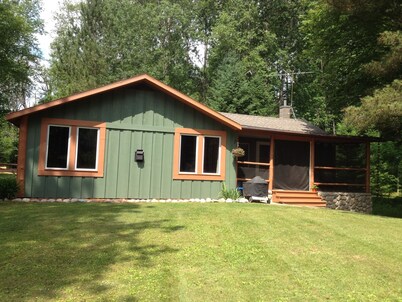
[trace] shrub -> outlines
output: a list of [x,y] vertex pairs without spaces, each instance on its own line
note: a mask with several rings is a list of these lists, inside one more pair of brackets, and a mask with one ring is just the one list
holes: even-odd
[[19,185],[18,184],[15,176],[11,175],[0,175],[0,199],[4,199],[6,198],[11,199],[15,198],[16,195],[19,189]]
[[236,200],[240,198],[241,194],[240,193],[236,188],[230,189],[227,188],[225,183],[222,183],[222,188],[219,195],[220,198]]

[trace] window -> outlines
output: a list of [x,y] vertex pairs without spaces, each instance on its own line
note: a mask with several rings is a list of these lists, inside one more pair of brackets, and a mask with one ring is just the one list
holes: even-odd
[[89,128],[78,128],[77,148],[76,155],[77,153],[76,164],[76,169],[87,169],[96,170],[97,162],[98,139],[99,135],[99,129]]
[[207,180],[223,180],[225,176],[225,163],[226,141],[226,133],[222,131],[185,129],[176,129],[175,134],[174,159],[173,179],[180,179]]
[[60,126],[49,126],[48,131],[48,142],[47,155],[46,168],[53,168],[66,169],[68,168],[67,164],[68,158],[69,147],[70,127]]
[[181,135],[180,158],[180,172],[195,173],[196,171],[196,167],[197,145],[197,136],[183,135]]
[[205,136],[204,139],[204,143],[203,164],[203,173],[210,173],[215,174],[219,173],[219,159],[220,141],[220,137],[209,137]]
[[56,119],[43,119],[41,129],[41,139],[39,160],[38,167],[38,175],[70,176],[103,177],[103,168],[105,137],[106,132],[104,123],[84,121]]

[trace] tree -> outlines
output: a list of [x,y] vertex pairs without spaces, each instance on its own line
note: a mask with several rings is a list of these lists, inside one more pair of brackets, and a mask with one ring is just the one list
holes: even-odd
[[14,126],[7,122],[4,118],[4,113],[0,113],[2,116],[0,119],[0,129],[1,133],[0,138],[0,162],[5,163],[16,163],[18,150],[18,129]]
[[52,45],[51,74],[55,95],[60,96],[91,88],[142,73],[147,73],[188,94],[194,93],[192,78],[194,67],[191,63],[190,54],[191,42],[191,23],[189,15],[191,1],[187,0],[167,1],[151,1],[143,2],[131,0],[87,0],[78,5],[67,2],[57,19],[57,37]]
[[194,83],[196,86],[195,98],[204,103],[207,103],[208,94],[210,86],[211,77],[209,65],[209,55],[212,48],[213,40],[212,36],[214,27],[222,10],[223,4],[226,1],[216,0],[197,0],[192,2],[193,6],[191,10],[192,14],[191,21],[192,19],[192,39],[190,39],[191,47],[191,53],[193,57],[193,62],[198,68],[194,68]]
[[278,104],[275,98],[275,86],[279,82],[275,75],[276,71],[273,61],[273,57],[276,47],[274,36],[268,29],[265,22],[261,24],[257,2],[253,1],[232,0],[225,3],[212,30],[212,46],[209,53],[209,59],[208,72],[211,76],[208,97],[208,103],[213,107],[219,109],[227,108],[230,112],[271,115],[277,115]]
[[368,23],[364,20],[355,15],[350,14],[346,14],[321,1],[316,1],[312,6],[304,21],[303,30],[307,40],[305,55],[314,58],[317,72],[316,75],[319,80],[321,93],[324,98],[330,113],[338,117],[337,120],[341,118],[343,108],[349,105],[356,104],[360,98],[366,94],[368,89],[372,87],[373,83],[362,70],[362,66],[372,60],[376,53],[376,35],[378,34],[380,26],[379,22]]
[[351,106],[345,109],[345,121],[347,125],[352,125],[362,133],[372,130],[379,130],[383,138],[402,141],[402,80],[396,80],[390,85],[388,85],[383,88],[376,90],[372,96],[363,97],[361,106]]
[[1,68],[0,73],[0,109],[5,110],[15,110],[23,107],[27,107],[27,100],[32,88],[32,82],[31,78],[34,74],[40,56],[40,52],[37,45],[35,34],[42,32],[42,22],[39,17],[40,9],[39,0],[22,0],[16,1],[6,0],[0,2],[0,64]]
[[42,27],[42,22],[39,17],[40,8],[38,0],[21,0],[17,1],[5,0],[0,2],[0,134],[0,162],[15,162],[17,154],[17,145],[18,141],[16,128],[5,121],[4,116],[11,111],[27,107],[27,101],[33,88],[33,82],[32,78],[35,76],[40,54],[35,36],[36,33],[41,33]]
[[377,77],[380,84],[387,83],[396,79],[402,79],[402,31],[398,30],[399,31],[388,31],[382,32],[379,36],[378,41],[378,45],[383,48],[384,48],[382,57],[369,63],[364,66],[366,72],[371,75]]
[[[379,64],[385,66],[385,59],[384,54],[388,52],[387,48],[392,47],[394,55],[388,55],[388,67],[395,64],[400,53],[395,45],[396,37],[384,36],[384,31],[397,31],[401,24],[401,7],[396,0],[372,0],[368,1],[352,0],[318,0],[310,3],[310,9],[304,17],[302,30],[306,43],[303,57],[313,63],[315,75],[313,82],[315,83],[314,95],[322,98],[329,117],[333,117],[335,123],[342,123],[344,108],[350,106],[358,106],[364,97],[372,94],[375,90],[391,83],[398,71],[380,74]],[[382,44],[377,42],[379,36]],[[380,60],[383,56],[384,60]]]
[[102,24],[101,15],[103,8],[103,1],[92,0],[85,4],[83,3],[77,4],[66,2],[60,13],[56,17],[57,27],[57,36],[51,46],[52,49],[51,58],[50,74],[55,97],[60,97],[95,87],[104,83],[107,72],[105,68],[105,62],[106,58],[100,51],[102,45],[97,43],[101,42],[102,30],[98,25]]
[[211,85],[209,105],[214,109],[218,111],[247,114],[262,115],[271,115],[278,112],[277,104],[274,99],[274,92],[269,90],[261,89],[261,87],[267,87],[265,80],[262,73],[253,74],[241,60],[234,53],[228,53],[216,71],[216,74]]
[[[361,134],[373,129],[379,131],[382,137],[396,141],[401,141],[402,131],[402,33],[401,22],[386,22],[387,28],[393,31],[385,31],[380,33],[377,40],[377,47],[381,55],[362,67],[365,73],[375,79],[376,85],[372,88],[376,88],[372,95],[369,95],[361,99],[359,106],[351,106],[345,109],[345,114],[344,121],[348,126],[356,128]],[[396,8],[392,13],[399,12],[399,21],[402,21],[402,8],[394,3]],[[382,7],[387,5],[381,1],[378,5]],[[398,15],[395,15],[395,21],[398,21]]]
[[402,152],[401,143],[389,141],[375,144],[371,144],[371,183],[372,190],[377,196],[394,192],[401,193],[402,177]]

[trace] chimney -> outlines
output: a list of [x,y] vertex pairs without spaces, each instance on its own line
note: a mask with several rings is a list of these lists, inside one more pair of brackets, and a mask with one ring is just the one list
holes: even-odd
[[292,107],[290,106],[280,106],[279,113],[279,118],[289,118],[287,119],[291,118],[292,114]]

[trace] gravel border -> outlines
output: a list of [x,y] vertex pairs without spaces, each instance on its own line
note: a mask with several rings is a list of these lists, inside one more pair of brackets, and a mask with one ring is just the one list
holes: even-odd
[[89,203],[183,203],[187,202],[202,203],[231,203],[235,202],[242,203],[248,203],[249,201],[245,198],[241,198],[236,200],[220,198],[221,199],[203,198],[179,199],[138,199],[116,198],[107,199],[87,198],[16,198],[11,200],[7,199],[0,200],[2,201],[23,202],[32,202],[41,203],[39,202],[50,203],[54,202],[63,203],[74,203],[78,202]]

